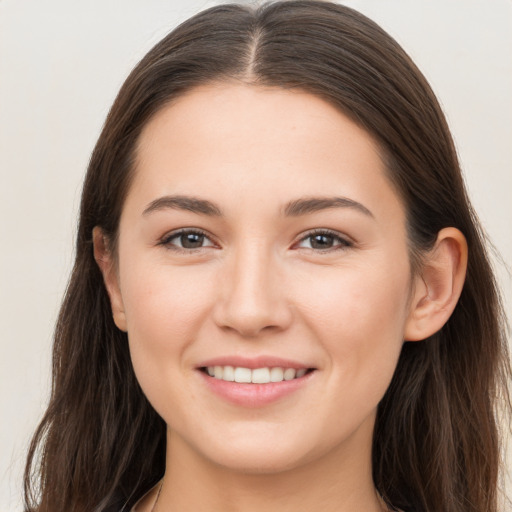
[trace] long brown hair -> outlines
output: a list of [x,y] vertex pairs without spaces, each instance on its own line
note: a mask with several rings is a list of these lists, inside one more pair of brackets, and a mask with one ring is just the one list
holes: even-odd
[[331,3],[305,0],[269,3],[258,8],[225,4],[205,11],[188,20],[157,44],[132,71],[115,101],[93,153],[84,184],[76,249],[76,260],[56,328],[53,357],[53,383],[50,403],[32,441],[25,476],[25,510],[43,512],[98,512],[127,510],[164,473],[165,425],[147,401],[136,380],[130,359],[126,335],[115,327],[102,276],[93,258],[92,229],[100,225],[114,246],[123,202],[133,176],[136,144],[143,127],[165,104],[199,84],[225,80],[298,89],[321,97],[344,112],[376,138],[390,178],[405,204],[413,270],[421,266],[421,254],[432,246],[440,229],[451,226],[463,231],[470,249],[466,282],[459,303],[445,327],[424,342],[405,343],[393,379],[378,409],[373,446],[373,473],[375,485],[387,502],[395,507],[418,512],[497,512],[500,450],[497,416],[498,400],[509,406],[508,387],[510,372],[503,310],[484,245],[484,238],[467,197],[454,146],[443,113],[426,80],[398,44],[376,24],[354,10]]

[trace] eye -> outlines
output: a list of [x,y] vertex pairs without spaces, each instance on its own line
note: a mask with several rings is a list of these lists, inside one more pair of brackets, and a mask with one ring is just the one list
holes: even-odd
[[352,243],[336,233],[328,230],[317,230],[307,234],[307,235],[300,240],[296,247],[310,249],[318,251],[327,251],[331,250],[344,249],[353,245]]
[[205,247],[212,247],[215,245],[204,232],[198,230],[184,229],[179,231],[168,234],[161,240],[160,244],[174,250],[183,250],[187,251],[204,248]]

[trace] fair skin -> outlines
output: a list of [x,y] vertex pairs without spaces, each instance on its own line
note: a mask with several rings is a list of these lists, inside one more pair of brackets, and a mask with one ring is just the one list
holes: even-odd
[[[135,176],[122,210],[116,256],[110,252],[99,227],[94,230],[95,255],[104,276],[117,326],[127,333],[135,372],[145,394],[168,425],[167,464],[157,511],[297,511],[376,512],[384,509],[375,492],[371,475],[371,442],[377,406],[390,383],[404,340],[421,340],[438,330],[450,316],[462,288],[467,251],[463,235],[452,227],[442,231],[420,274],[411,275],[404,206],[385,174],[375,142],[368,134],[327,103],[309,94],[238,84],[217,84],[196,88],[158,112],[143,130],[139,143]],[[293,380],[258,384],[225,381],[221,374],[229,366],[264,369],[282,366],[300,371]],[[138,506],[137,512],[151,511],[155,497],[154,492]],[[206,366],[222,368],[213,376],[208,375]]]

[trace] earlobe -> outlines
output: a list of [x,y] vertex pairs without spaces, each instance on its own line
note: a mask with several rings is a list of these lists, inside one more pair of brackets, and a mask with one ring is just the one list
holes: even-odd
[[440,330],[448,320],[454,310],[462,291],[466,272],[468,251],[465,237],[457,228],[445,228],[439,232],[434,248],[427,254],[421,272],[417,277],[410,305],[410,311],[405,328],[404,337],[405,341],[418,341],[427,338]]
[[119,329],[126,332],[126,320],[122,298],[115,266],[112,254],[108,246],[108,239],[100,227],[96,226],[93,230],[93,240],[94,258],[101,271],[106,289],[110,299],[114,322]]

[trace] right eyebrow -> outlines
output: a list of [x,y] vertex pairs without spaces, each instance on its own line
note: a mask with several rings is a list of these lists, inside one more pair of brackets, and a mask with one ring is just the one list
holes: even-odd
[[143,211],[143,215],[147,215],[153,212],[168,209],[186,210],[191,212],[209,216],[222,216],[222,213],[219,207],[213,203],[207,200],[197,198],[192,196],[180,195],[173,195],[171,196],[163,196],[152,201]]

